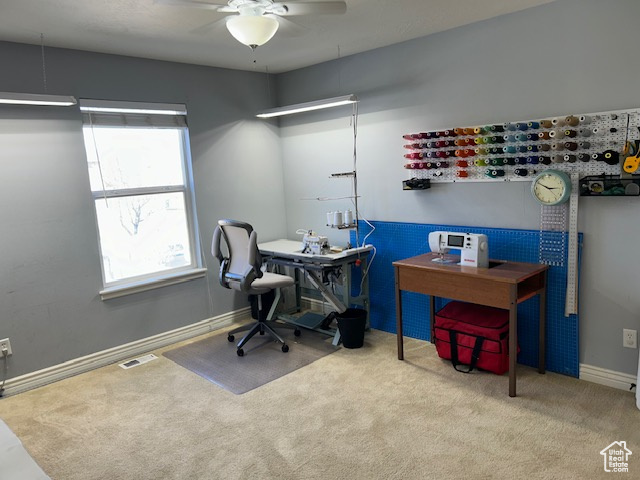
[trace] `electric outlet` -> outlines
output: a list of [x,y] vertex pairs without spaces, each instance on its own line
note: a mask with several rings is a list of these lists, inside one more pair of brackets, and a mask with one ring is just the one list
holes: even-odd
[[630,348],[637,348],[637,330],[623,329],[623,347]]
[[5,338],[5,339],[0,340],[0,358],[2,355],[2,353],[6,347],[7,350],[7,356],[8,356],[12,355],[12,351],[10,342],[9,338]]

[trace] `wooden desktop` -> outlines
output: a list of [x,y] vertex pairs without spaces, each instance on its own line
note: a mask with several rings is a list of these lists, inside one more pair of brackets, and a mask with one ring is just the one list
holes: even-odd
[[548,269],[547,265],[495,260],[491,260],[489,268],[464,267],[457,264],[459,257],[452,255],[443,256],[452,263],[443,263],[433,262],[441,255],[434,253],[427,253],[392,263],[395,271],[398,359],[404,360],[402,320],[402,290],[430,295],[431,342],[434,342],[435,297],[441,297],[505,309],[509,311],[509,396],[516,397],[517,329],[517,305],[537,295],[540,295],[538,373],[545,373],[546,278]]

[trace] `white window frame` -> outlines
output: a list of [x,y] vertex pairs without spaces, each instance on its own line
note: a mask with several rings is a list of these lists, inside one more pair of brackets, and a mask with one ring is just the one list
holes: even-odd
[[[86,99],[81,99],[79,103],[83,116],[83,128],[91,128],[108,126],[136,128],[143,125],[131,125],[128,120],[129,116],[143,116],[154,119],[161,125],[157,128],[179,129],[182,142],[182,165],[184,184],[124,189],[92,190],[93,202],[96,209],[96,200],[127,197],[139,195],[158,194],[180,192],[184,195],[191,260],[192,264],[111,282],[106,281],[100,233],[96,222],[100,255],[100,263],[104,288],[99,292],[103,300],[114,298],[201,278],[207,274],[202,264],[201,246],[195,204],[192,165],[189,144],[189,134],[186,122],[186,106],[179,104],[164,104],[133,102],[121,102]],[[172,118],[176,121],[175,125],[171,124]]]

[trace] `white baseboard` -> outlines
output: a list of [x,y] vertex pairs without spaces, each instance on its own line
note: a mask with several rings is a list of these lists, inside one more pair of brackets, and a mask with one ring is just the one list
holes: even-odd
[[173,330],[71,360],[63,363],[7,380],[5,386],[4,396],[13,395],[42,386],[82,373],[127,359],[172,344],[207,333],[230,325],[238,320],[245,319],[250,315],[250,308],[246,307]]
[[605,369],[585,364],[580,364],[580,372],[579,379],[627,391],[630,391],[631,384],[637,384],[637,377],[633,375]]

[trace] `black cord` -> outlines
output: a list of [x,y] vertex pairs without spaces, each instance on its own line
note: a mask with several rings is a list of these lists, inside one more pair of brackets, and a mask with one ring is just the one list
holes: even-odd
[[2,353],[3,361],[4,361],[3,376],[2,385],[0,385],[0,398],[2,398],[5,390],[4,386],[5,386],[6,379],[7,375],[7,363],[8,351],[3,349]]

